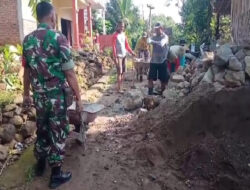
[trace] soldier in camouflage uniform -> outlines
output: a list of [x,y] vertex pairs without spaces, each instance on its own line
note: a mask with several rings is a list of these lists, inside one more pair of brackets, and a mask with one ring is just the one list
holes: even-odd
[[35,144],[35,155],[38,161],[36,167],[36,174],[40,176],[42,175],[45,169],[47,159],[52,168],[52,172],[50,182],[50,187],[55,188],[71,179],[71,172],[62,172],[61,167],[64,156],[65,141],[69,133],[69,123],[66,112],[67,112],[66,99],[64,91],[68,84],[72,88],[76,97],[78,110],[82,110],[78,83],[73,69],[74,65],[72,60],[71,53],[66,37],[60,33],[54,30],[56,21],[54,8],[50,3],[42,2],[37,5],[37,17],[39,22],[38,29],[26,36],[23,42],[23,65],[25,69],[24,76],[24,105],[30,104],[30,97],[29,92],[31,83],[33,94],[33,99],[37,113],[37,140]]

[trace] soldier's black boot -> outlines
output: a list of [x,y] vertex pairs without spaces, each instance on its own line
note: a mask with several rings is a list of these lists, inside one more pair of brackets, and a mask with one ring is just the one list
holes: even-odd
[[149,88],[148,91],[148,95],[153,95],[153,88]]
[[40,177],[44,174],[46,167],[46,158],[42,158],[38,160],[35,166],[35,175],[39,177]]
[[61,185],[69,181],[72,177],[72,176],[71,172],[63,172],[61,171],[61,167],[55,167],[53,168],[52,169],[52,173],[51,175],[49,187],[52,189],[55,189]]

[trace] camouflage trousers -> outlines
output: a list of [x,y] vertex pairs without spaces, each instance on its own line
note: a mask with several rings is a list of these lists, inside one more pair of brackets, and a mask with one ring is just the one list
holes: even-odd
[[67,115],[67,111],[66,107],[64,93],[60,92],[58,93],[42,94],[38,94],[34,93],[34,101],[37,113],[37,139],[35,145],[34,152],[37,159],[43,158],[47,158],[50,166],[53,167],[61,166],[64,158],[65,150],[65,142],[67,137],[69,133],[69,123]]

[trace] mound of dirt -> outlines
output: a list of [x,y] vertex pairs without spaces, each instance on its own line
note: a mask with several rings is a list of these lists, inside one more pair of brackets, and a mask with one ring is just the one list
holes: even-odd
[[[169,168],[173,169],[177,172],[186,188],[210,190],[210,189],[221,190],[241,190],[250,189],[250,183],[249,179],[250,175],[250,112],[249,114],[250,100],[249,96],[250,92],[250,87],[244,87],[236,89],[229,89],[216,92],[212,86],[205,84],[195,90],[188,96],[176,102],[172,101],[167,101],[154,110],[141,116],[133,123],[138,133],[154,134],[155,138],[145,138],[143,142],[139,142],[134,150],[134,154],[140,159],[145,158],[152,166],[160,164],[164,168]],[[144,123],[143,128],[140,124]]]

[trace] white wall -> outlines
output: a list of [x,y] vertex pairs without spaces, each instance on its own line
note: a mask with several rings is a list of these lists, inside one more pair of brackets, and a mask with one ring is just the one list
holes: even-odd
[[22,16],[23,32],[22,30],[23,36],[24,36],[28,35],[30,33],[35,30],[36,30],[37,26],[37,24],[36,20],[32,15],[32,11],[30,7],[28,6],[29,0],[20,0],[22,3]]

